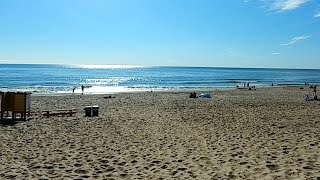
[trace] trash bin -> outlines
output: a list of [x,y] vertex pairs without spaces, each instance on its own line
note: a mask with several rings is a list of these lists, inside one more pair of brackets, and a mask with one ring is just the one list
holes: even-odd
[[85,116],[88,117],[92,117],[93,113],[92,112],[92,106],[85,106],[84,110],[85,112]]
[[84,110],[85,112],[85,116],[88,117],[98,116],[98,112],[99,106],[95,105],[97,106],[85,106]]
[[92,106],[92,116],[98,116],[98,114],[99,106]]

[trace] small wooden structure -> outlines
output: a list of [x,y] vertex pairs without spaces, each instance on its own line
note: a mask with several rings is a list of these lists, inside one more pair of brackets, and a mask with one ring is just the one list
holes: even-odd
[[[11,114],[12,121],[15,121],[17,118],[17,113],[20,113],[20,119],[22,120],[26,120],[26,116],[28,115],[29,117],[30,113],[30,109],[31,99],[30,97],[31,93],[13,92],[1,92],[1,121],[8,119],[9,115]],[[3,116],[6,115],[5,117]]]
[[59,109],[57,110],[44,110],[43,112],[43,116],[46,116],[47,118],[51,116],[56,116],[60,115],[62,116],[67,115],[71,116],[77,112],[73,109]]

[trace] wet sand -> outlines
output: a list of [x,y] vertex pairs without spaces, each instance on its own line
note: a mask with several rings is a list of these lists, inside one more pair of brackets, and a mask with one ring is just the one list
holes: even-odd
[[[303,97],[313,90],[306,87],[302,90],[298,87],[287,87],[283,88],[265,88],[252,91],[242,89],[232,90],[213,90],[213,99],[198,98],[194,99],[189,98],[189,92],[153,92],[118,94],[113,98],[104,99],[105,95],[76,95],[50,96],[32,95],[32,111],[40,113],[44,110],[63,109],[77,109],[77,113],[71,117],[54,116],[47,118],[40,115],[36,115],[26,122],[20,122],[13,126],[0,126],[0,179],[38,179],[42,178],[55,179],[208,179],[320,179],[320,101],[305,102]],[[83,107],[87,105],[99,105],[99,117],[84,117]]]

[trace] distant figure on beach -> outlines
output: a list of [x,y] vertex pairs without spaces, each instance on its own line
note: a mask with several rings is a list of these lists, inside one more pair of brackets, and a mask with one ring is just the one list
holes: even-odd
[[246,87],[246,83],[244,83],[244,89]]
[[81,86],[82,92],[82,96],[84,92],[84,86],[83,85]]
[[316,85],[314,85],[313,90],[314,88],[313,93],[315,97],[317,93]]
[[272,82],[272,86],[273,88],[273,84]]
[[75,86],[72,90],[73,94],[74,93],[76,88]]
[[249,83],[248,81],[247,86],[249,89]]

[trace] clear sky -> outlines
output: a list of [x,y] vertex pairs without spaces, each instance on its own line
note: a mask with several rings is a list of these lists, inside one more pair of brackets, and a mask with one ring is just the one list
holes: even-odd
[[274,67],[297,68],[320,68],[320,0],[314,0],[27,0],[0,0],[0,63],[101,64],[158,65],[233,67]]

